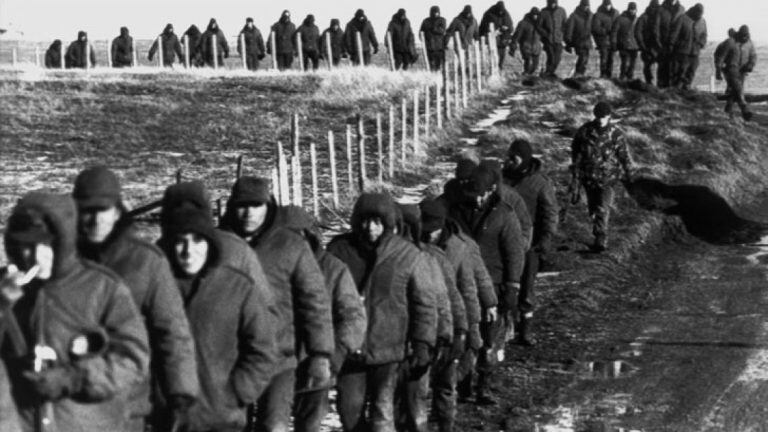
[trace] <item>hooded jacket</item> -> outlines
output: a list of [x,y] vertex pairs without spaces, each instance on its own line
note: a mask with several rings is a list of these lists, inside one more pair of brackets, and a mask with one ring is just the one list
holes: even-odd
[[[13,306],[13,311],[24,335],[29,349],[37,344],[47,345],[56,352],[57,359],[53,367],[69,366],[82,375],[80,385],[67,397],[51,403],[53,408],[54,430],[66,431],[123,430],[127,409],[125,395],[138,383],[143,382],[148,373],[149,349],[145,327],[128,289],[113,272],[97,264],[82,260],[76,255],[76,208],[71,197],[39,191],[29,193],[20,200],[13,211],[13,215],[37,214],[41,216],[49,232],[53,233],[54,266],[51,278],[45,281],[33,280],[25,289],[25,294]],[[26,431],[32,429],[36,402],[28,382],[22,378],[24,371],[30,371],[32,367],[27,358],[15,358],[9,350],[3,348],[2,352],[12,383],[12,393]],[[109,342],[101,351],[77,359],[71,354],[70,345],[76,336],[104,331]],[[9,232],[6,230],[6,250],[9,251]]]
[[[419,342],[435,347],[437,326],[436,299],[428,278],[430,270],[424,255],[411,243],[393,233],[396,214],[395,206],[390,197],[378,194],[363,194],[355,204],[352,216],[352,232],[338,236],[332,240],[328,247],[328,251],[346,263],[351,272],[359,293],[364,299],[368,324],[366,336],[362,351],[367,365],[379,365],[402,361],[406,357],[410,343]],[[385,232],[374,246],[362,239],[362,222],[368,216],[380,217],[385,224]]]
[[[279,20],[271,27],[272,35],[275,41],[276,55],[295,55],[297,49],[294,35],[296,31],[296,27],[291,21],[289,15],[285,15],[287,11],[284,11]],[[267,47],[267,52],[272,55],[272,45],[271,42]]]
[[300,38],[302,43],[302,48],[305,53],[311,52],[312,53],[319,52],[319,45],[318,45],[320,34],[319,28],[315,24],[315,19],[313,15],[308,15],[296,31]]
[[276,219],[277,223],[304,236],[314,254],[323,273],[326,286],[332,300],[332,314],[335,344],[334,358],[342,358],[361,349],[365,338],[367,323],[364,304],[358,292],[351,274],[345,263],[326,251],[322,247],[320,234],[315,230],[312,219],[303,209],[293,206],[279,208],[280,214]]
[[203,59],[206,64],[212,65],[214,60],[213,43],[214,35],[216,39],[217,62],[222,65],[223,59],[229,56],[229,46],[225,35],[217,23],[215,19],[211,19],[205,32],[200,37],[198,44],[198,49]]
[[[65,63],[67,68],[86,68],[88,65],[88,61],[85,57],[89,54],[85,54],[89,52],[90,67],[96,67],[96,59],[93,47],[90,43],[85,32],[81,31],[78,34],[78,39],[72,42],[68,47],[65,58]],[[85,41],[79,40],[83,37],[86,37]]]
[[123,67],[132,66],[133,62],[133,38],[129,35],[129,31],[127,27],[121,27],[119,36],[113,39],[111,46],[111,58],[113,67]]
[[599,7],[592,20],[592,34],[596,45],[599,48],[610,46],[611,40],[611,32],[614,21],[619,17],[619,12],[611,5],[610,11],[605,4],[604,4]]
[[734,78],[743,76],[753,71],[756,64],[757,58],[755,49],[749,34],[749,30],[746,26],[742,26],[737,34],[735,39],[729,38],[726,43],[721,64],[722,70],[726,77]]
[[446,45],[448,45],[449,41],[455,38],[456,31],[459,33],[460,41],[463,49],[466,50],[469,45],[480,38],[479,30],[479,26],[476,19],[474,17],[470,6],[465,6],[461,13],[452,20],[447,30],[446,39]]
[[[339,59],[346,54],[344,43],[344,31],[340,28],[340,23],[338,19],[332,19],[329,27],[323,33],[319,41],[320,46],[325,58]],[[329,57],[327,50],[328,51],[326,38],[330,36],[331,48],[331,54]]]
[[[183,62],[184,56],[179,39],[173,31],[173,28],[169,23],[159,37],[162,45],[162,53],[163,59],[162,61],[164,66],[172,66],[176,58]],[[156,39],[151,47],[148,55],[151,62],[158,49],[158,40]]]
[[504,179],[506,183],[516,190],[523,199],[530,215],[530,219],[533,223],[532,247],[535,248],[553,240],[557,230],[558,220],[558,205],[554,189],[551,182],[541,171],[541,160],[533,158],[528,166],[519,170],[506,169],[504,173]]
[[674,0],[664,0],[664,1],[658,12],[658,34],[657,38],[660,42],[662,51],[666,53],[671,53],[676,44],[672,37],[674,23],[685,14],[685,9],[679,2],[674,5],[672,4]]
[[191,25],[185,32],[182,36],[182,41],[185,41],[185,36],[188,41],[189,47],[189,51],[190,63],[194,65],[200,65],[202,60],[202,54],[200,50],[199,42],[202,34],[196,25]]
[[61,40],[56,39],[48,48],[45,54],[45,59],[44,63],[46,68],[61,68],[62,64],[61,48],[62,44]]
[[[269,204],[267,219],[260,232],[248,241],[260,260],[274,295],[278,314],[277,331],[279,372],[297,367],[298,347],[305,347],[309,355],[321,355],[330,356],[334,351],[334,346],[330,296],[325,288],[325,281],[315,258],[304,239],[294,232],[282,226],[277,220],[278,208],[273,199]],[[236,209],[234,203],[241,198],[235,190],[228,200],[226,212],[221,222],[221,228],[237,234]]]
[[78,251],[82,257],[105,266],[116,273],[125,282],[146,325],[151,351],[151,379],[159,385],[161,392],[154,401],[150,401],[150,378],[138,386],[131,394],[130,416],[135,417],[147,416],[152,410],[151,402],[165,404],[170,396],[182,396],[192,399],[198,395],[200,386],[196,373],[195,349],[181,296],[178,290],[169,265],[162,251],[155,246],[137,237],[129,220],[124,219],[117,224],[113,233],[104,244],[96,246],[78,242]]
[[442,51],[445,49],[446,33],[446,20],[440,14],[440,10],[438,6],[432,6],[430,10],[430,16],[422,22],[420,29],[424,36],[427,51]]
[[[372,47],[378,51],[378,42],[373,27],[361,9],[357,10],[353,19],[348,22],[345,29],[345,48],[346,52],[353,56],[357,56],[357,39],[356,35],[359,31],[361,37],[363,53],[369,53]],[[359,18],[363,18],[362,22]]]
[[[238,35],[237,52],[241,55],[245,54],[246,55],[262,59],[266,51],[263,37],[260,31],[254,24],[250,29],[246,23]],[[245,48],[243,48],[242,43],[243,38],[245,43]]]
[[708,36],[706,20],[703,17],[703,7],[701,4],[697,4],[688,11],[688,15],[693,21],[693,35],[692,48],[689,55],[698,56],[702,49],[706,47]]
[[544,44],[562,44],[564,41],[564,30],[567,17],[566,11],[561,7],[551,7],[547,7],[542,9],[539,19],[539,23],[537,28]]
[[611,42],[613,47],[620,51],[639,51],[639,46],[635,37],[635,29],[637,18],[625,10],[614,22],[611,33]]
[[[242,429],[246,424],[245,405],[255,403],[268,384],[277,365],[275,325],[267,304],[261,302],[254,288],[254,282],[246,273],[221,262],[220,245],[208,215],[191,206],[182,206],[172,211],[170,216],[166,215],[162,243],[167,256],[173,261],[175,254],[173,240],[176,234],[191,232],[204,236],[209,244],[208,261],[198,275],[190,278],[172,265],[184,303],[196,346],[197,374],[202,390],[196,404],[191,407],[182,427],[191,430],[219,430]],[[193,213],[202,214],[192,218]],[[200,224],[194,220],[204,220]]]
[[[11,395],[11,385],[4,362],[0,361],[0,430],[7,432],[22,432],[21,424],[15,404]],[[0,336],[0,344],[2,344],[2,336]]]
[[509,13],[505,7],[503,2],[499,1],[495,5],[490,7],[484,14],[481,20],[479,31],[481,35],[487,36],[490,32],[490,26],[492,23],[497,34],[496,42],[498,47],[505,47],[509,45],[512,34],[514,30],[513,22]]
[[541,54],[542,50],[542,45],[540,36],[537,30],[538,23],[534,15],[529,12],[525,16],[523,20],[519,22],[517,27],[512,37],[511,44],[518,44],[520,51],[523,56],[537,56]]
[[564,41],[567,46],[571,46],[577,50],[589,50],[593,48],[591,30],[594,17],[590,10],[586,10],[579,6],[574,11],[567,20],[564,37]]
[[661,46],[659,38],[658,28],[659,22],[659,7],[658,0],[648,6],[643,14],[638,19],[635,25],[635,38],[640,50],[655,56],[659,51]]
[[401,9],[398,13],[394,14],[388,26],[387,30],[390,34],[393,46],[392,48],[393,52],[411,54],[409,55],[416,56],[415,39],[410,22],[405,15],[405,10]]

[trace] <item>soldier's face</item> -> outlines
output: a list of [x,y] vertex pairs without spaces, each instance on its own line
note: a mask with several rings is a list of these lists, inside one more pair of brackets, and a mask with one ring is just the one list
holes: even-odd
[[606,127],[610,124],[611,118],[611,116],[609,115],[604,117],[598,118],[598,121],[601,128],[605,128]]
[[435,243],[438,241],[442,233],[442,229],[439,229],[429,234],[429,242],[434,244]]
[[489,190],[482,194],[477,196],[476,198],[476,202],[475,203],[477,208],[480,208],[484,206],[488,201],[492,195],[495,189],[496,188]]
[[364,220],[362,225],[364,237],[370,242],[373,243],[377,242],[384,232],[384,225],[380,218],[369,218]]
[[115,205],[108,208],[90,208],[80,209],[78,218],[80,234],[90,243],[99,244],[105,241],[113,231],[121,216],[121,212]]
[[236,209],[236,215],[239,222],[241,231],[246,234],[252,234],[259,230],[264,223],[266,219],[268,209],[266,204],[262,204],[256,205],[241,206]]
[[522,164],[523,161],[521,157],[517,155],[508,158],[507,162],[507,166],[512,169],[514,169],[518,167]]
[[21,271],[27,271],[36,265],[39,267],[36,278],[42,280],[48,280],[52,276],[54,264],[54,252],[52,246],[45,243],[25,243],[13,245],[18,249],[14,253],[14,263]]
[[174,258],[179,268],[188,276],[195,276],[202,270],[208,259],[209,247],[208,241],[203,237],[198,234],[192,233],[184,233],[176,236],[174,240]]

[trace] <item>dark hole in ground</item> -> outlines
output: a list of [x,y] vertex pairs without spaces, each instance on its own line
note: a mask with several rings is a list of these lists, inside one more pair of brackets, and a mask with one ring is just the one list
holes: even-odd
[[688,232],[697,237],[712,244],[732,244],[755,243],[768,231],[768,225],[745,219],[737,215],[726,200],[708,187],[696,185],[669,185],[657,179],[649,178],[641,178],[625,185],[627,191],[642,208],[654,211],[660,211],[666,214],[679,216]]

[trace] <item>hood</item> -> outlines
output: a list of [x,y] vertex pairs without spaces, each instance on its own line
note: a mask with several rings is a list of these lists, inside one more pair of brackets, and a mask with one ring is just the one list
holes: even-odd
[[335,18],[330,20],[330,26],[331,30],[334,26],[336,26],[340,27],[340,20]]
[[62,45],[62,41],[59,39],[55,39],[49,47],[49,49],[55,50],[59,50],[60,49]]
[[281,14],[279,21],[281,23],[287,23],[291,22],[290,16],[290,12],[288,10],[284,10]]
[[552,10],[556,9],[559,7],[558,4],[558,0],[547,0],[547,9]]
[[317,255],[322,251],[322,237],[318,227],[313,217],[306,211],[300,207],[293,205],[278,207],[275,219],[276,223],[300,234],[307,240],[313,252]]
[[540,11],[538,8],[534,7],[534,8],[524,16],[524,20],[526,20],[534,24],[537,24],[540,16]]
[[392,198],[389,194],[381,193],[363,193],[357,200],[354,206],[350,222],[354,233],[359,234],[362,230],[362,221],[370,217],[376,217],[381,219],[385,227],[386,231],[390,232],[394,229],[396,222],[396,206]]
[[[253,18],[250,18],[250,17],[246,19],[246,22],[243,27],[241,31],[243,32],[254,31],[256,30],[256,27],[255,27]],[[249,28],[249,24],[253,26]]]
[[397,226],[399,235],[414,244],[419,245],[421,241],[421,211],[418,205],[412,204],[397,204],[396,225]]
[[79,31],[77,37],[78,41],[79,40],[84,38],[87,42],[87,33],[84,31]]
[[207,31],[211,32],[219,30],[219,28],[216,20],[212,18],[212,20],[211,18],[207,27]]
[[303,24],[305,26],[314,26],[315,22],[315,18],[314,15],[310,14],[304,19]]
[[655,13],[658,9],[660,7],[659,0],[651,0],[647,8],[646,9],[646,13],[651,14]]
[[406,10],[401,8],[392,16],[392,20],[395,21],[399,21],[401,22],[406,20]]
[[440,10],[439,6],[432,6],[430,9],[430,16],[431,18],[435,18],[440,16]]
[[358,9],[355,13],[354,17],[355,21],[367,22],[367,17],[364,12],[363,9]]
[[120,37],[128,37],[129,35],[129,29],[126,27],[121,27],[120,30]]
[[163,32],[164,35],[169,35],[173,33],[174,29],[172,24],[167,24],[164,29]]
[[196,181],[192,182],[184,182],[175,184],[168,187],[165,192],[162,200],[161,217],[161,232],[165,233],[170,227],[170,218],[173,211],[178,208],[189,205],[198,209],[206,213],[211,218],[213,214],[210,197],[202,182]]
[[587,18],[593,14],[589,8],[590,7],[585,8],[581,6],[578,6],[574,11],[574,13],[582,17]]
[[744,43],[750,40],[751,38],[750,30],[748,26],[746,25],[742,25],[739,29],[737,33],[736,37],[739,42]]
[[460,15],[465,18],[467,19],[472,18],[473,14],[472,9],[470,5],[466,5],[462,11]]
[[8,257],[13,255],[12,245],[14,236],[22,231],[27,231],[37,222],[42,221],[45,230],[52,236],[52,247],[54,251],[54,265],[52,278],[56,279],[64,275],[72,268],[76,261],[76,238],[77,212],[75,202],[69,194],[65,195],[42,190],[27,193],[21,198],[13,210],[6,226],[5,238],[5,247]]
[[174,250],[173,238],[178,234],[193,233],[202,236],[207,240],[209,245],[208,258],[203,271],[219,264],[221,247],[210,214],[189,203],[185,203],[180,206],[173,209],[169,214],[165,214],[167,225],[162,238],[158,243],[160,247],[165,253],[176,276],[184,275],[177,267],[173,258]]
[[701,3],[697,3],[687,12],[688,16],[694,21],[698,21],[703,18],[704,11],[704,7]]
[[598,8],[597,12],[599,13],[603,13],[608,15],[612,15],[615,14],[615,9],[609,1],[605,2],[605,0],[602,5]]
[[201,35],[201,33],[199,29],[196,25],[193,24],[186,30],[185,35],[187,35],[191,37],[197,37]]

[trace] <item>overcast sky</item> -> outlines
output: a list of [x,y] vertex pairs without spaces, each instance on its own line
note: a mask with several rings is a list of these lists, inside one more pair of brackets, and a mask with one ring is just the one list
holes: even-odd
[[[453,18],[465,4],[471,4],[477,17],[495,1],[441,0],[398,0],[386,1],[332,0],[323,2],[306,0],[257,1],[228,0],[0,0],[0,27],[11,29],[13,33],[23,32],[24,39],[46,41],[55,38],[66,40],[74,39],[78,30],[86,30],[92,39],[104,39],[117,36],[120,26],[128,26],[134,36],[140,38],[153,38],[160,32],[166,23],[172,23],[180,35],[192,22],[203,29],[211,17],[215,17],[227,35],[236,35],[243,24],[245,17],[252,16],[263,31],[276,21],[283,9],[290,9],[294,23],[300,23],[308,13],[314,14],[321,29],[325,28],[331,18],[340,18],[343,25],[351,18],[357,8],[362,7],[373,22],[378,35],[383,32],[393,13],[399,8],[405,8],[413,26],[418,26],[433,4],[440,5],[444,17]],[[723,40],[728,28],[746,24],[750,26],[754,40],[768,41],[768,29],[761,33],[768,20],[768,0],[711,0],[703,2],[711,40]],[[545,0],[507,0],[506,4],[516,24],[532,6],[544,7]],[[560,4],[570,13],[580,0],[561,0]],[[614,0],[614,6],[621,10],[625,10],[628,0]],[[642,11],[647,6],[648,0],[641,0],[638,4]],[[592,0],[592,9],[596,10],[601,0]],[[694,3],[683,0],[683,6],[690,7]]]

